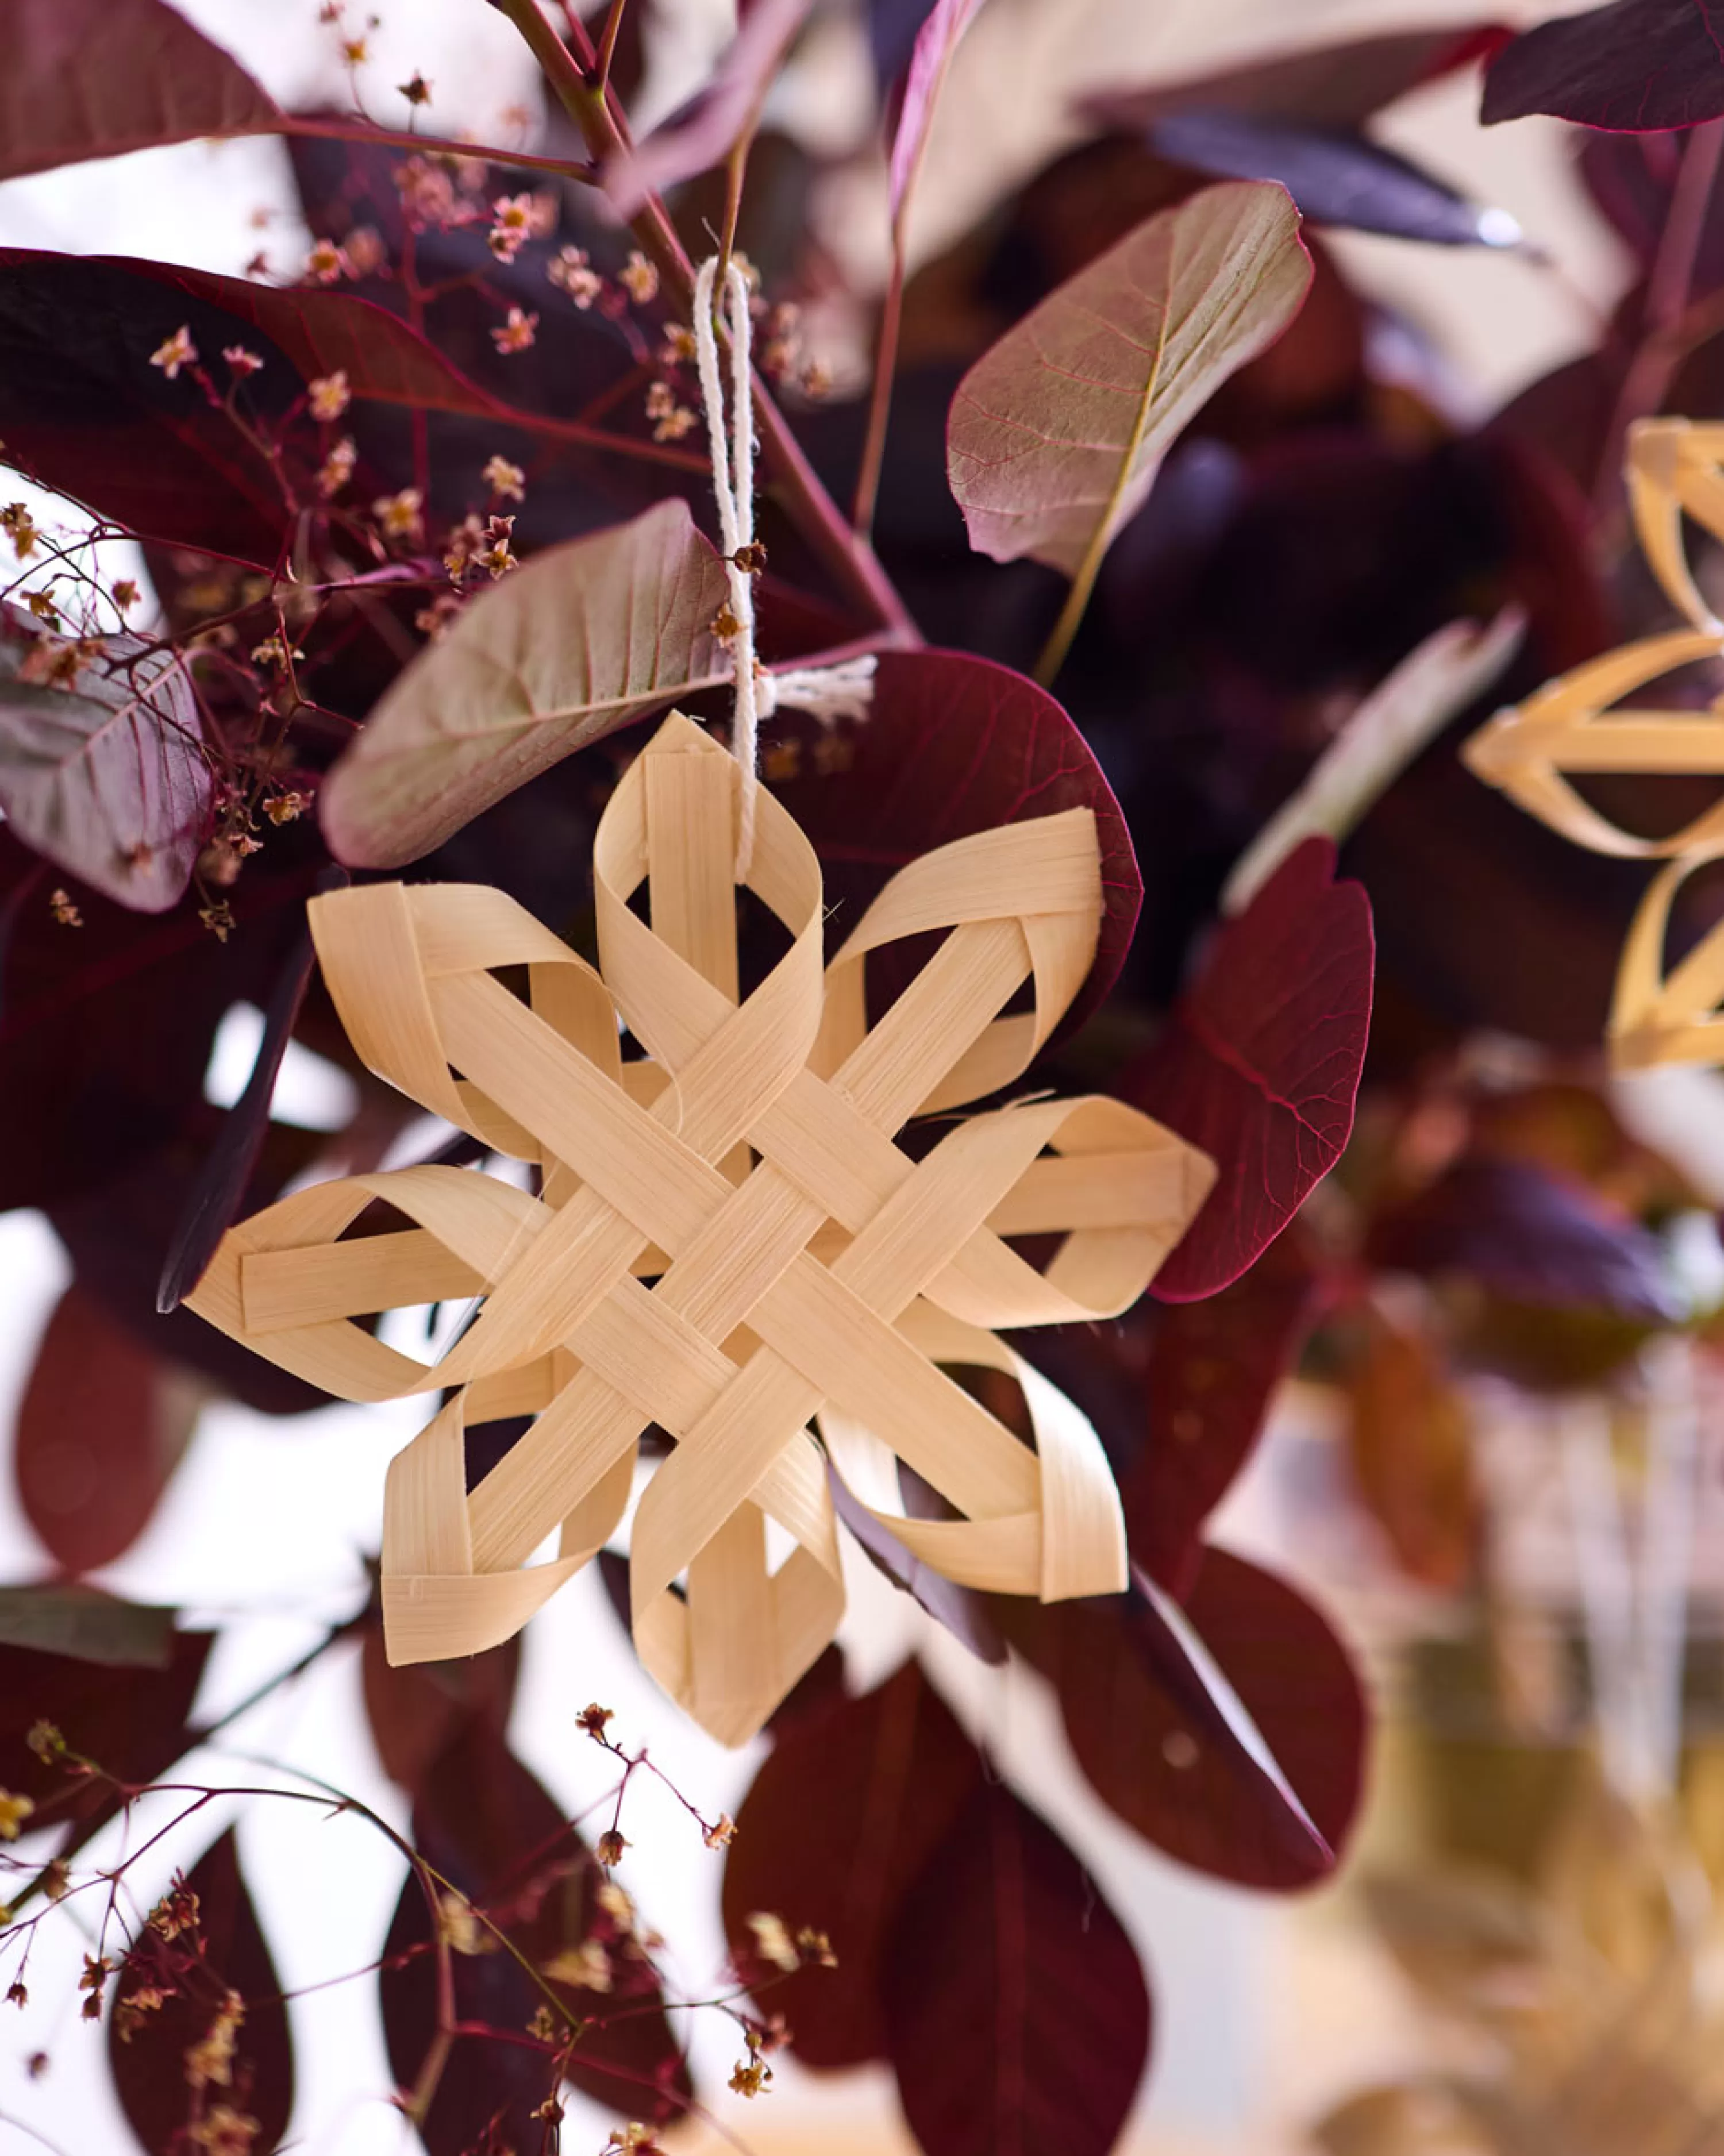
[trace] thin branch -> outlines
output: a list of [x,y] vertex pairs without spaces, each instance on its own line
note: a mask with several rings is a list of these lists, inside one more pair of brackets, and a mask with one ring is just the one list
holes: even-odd
[[[905,604],[865,542],[858,541],[823,485],[762,382],[757,378],[754,400],[762,458],[787,514],[844,593],[903,644],[921,641]],[[562,43],[536,0],[496,0],[532,52],[551,86],[582,132],[595,163],[601,167],[627,144],[608,91],[595,88],[597,54],[582,30],[575,54]],[[642,250],[658,269],[665,285],[691,303],[694,268],[659,197],[649,195],[629,225]],[[576,53],[591,72],[584,74]]]
[[510,167],[544,172],[588,186],[599,184],[595,167],[565,159],[480,144],[443,141],[414,132],[387,129],[366,121],[315,120],[291,116],[270,131],[286,136],[336,140],[384,146],[424,150]]
[[610,0],[597,55],[597,84],[601,95],[608,91],[612,65],[628,0]]

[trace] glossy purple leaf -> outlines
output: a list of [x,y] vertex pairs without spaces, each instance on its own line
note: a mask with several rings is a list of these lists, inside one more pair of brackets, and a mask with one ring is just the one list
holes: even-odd
[[1106,125],[1133,129],[1174,111],[1222,111],[1299,123],[1310,127],[1353,131],[1380,110],[1414,90],[1484,59],[1511,34],[1504,27],[1483,20],[1389,33],[1334,44],[1306,44],[1207,76],[1093,94],[1083,102],[1085,116]]
[[1077,1854],[1003,1782],[980,1784],[906,1897],[889,1942],[882,1972],[890,2056],[907,2121],[924,2150],[952,2156],[1107,2156],[1116,2145],[1150,2057],[1151,1998],[1137,1948]]
[[[868,1695],[815,1708],[785,1728],[737,1812],[737,1835],[726,1853],[722,1902],[726,1934],[743,1976],[761,1980],[762,2009],[785,2012],[798,2058],[823,2070],[854,2066],[885,2054],[881,1958],[889,1933],[908,1892],[983,1779],[981,1758],[913,1660]],[[838,1966],[802,1969],[788,1977],[760,1960],[750,1915],[775,1913],[794,1932],[806,1925],[829,1935]]]
[[1154,1292],[1169,1301],[1195,1301],[1234,1281],[1285,1226],[1311,1188],[1337,1162],[1350,1133],[1370,1021],[1373,950],[1370,906],[1360,885],[1333,881],[1333,844],[1314,837],[1296,848],[1240,916],[1220,927],[1158,1042],[1121,1081],[1122,1093],[1217,1161],[1218,1183],[1154,1284]]
[[1463,1158],[1423,1192],[1374,1221],[1367,1243],[1371,1263],[1381,1268],[1429,1276],[1461,1275],[1520,1302],[1600,1309],[1629,1321],[1656,1325],[1675,1317],[1680,1309],[1657,1239],[1633,1217],[1582,1184],[1526,1160],[1479,1156]]
[[1495,57],[1485,76],[1480,118],[1488,125],[1535,114],[1550,115],[1593,127],[1639,132],[1690,126],[1724,114],[1724,11],[1716,0],[1611,0],[1609,4],[1539,23],[1511,39]]
[[1168,114],[1151,122],[1146,132],[1151,147],[1170,162],[1216,177],[1276,181],[1286,187],[1303,218],[1312,222],[1435,244],[1506,247],[1520,242],[1520,228],[1505,211],[1482,206],[1403,155],[1359,135],[1217,110],[1191,109]]
[[1180,1611],[1141,1575],[1129,1594],[1061,1604],[1055,1615],[1053,1674],[1068,1734],[1084,1773],[1111,1809],[1159,1848],[1195,1868],[1239,1884],[1285,1892],[1312,1884],[1331,1873],[1355,1819],[1362,1788],[1367,1715],[1352,1661],[1325,1620],[1303,1596],[1258,1566],[1210,1548]]
[[[177,2156],[194,2144],[191,2130],[222,2105],[256,2124],[249,2148],[257,2156],[270,2156],[285,2138],[293,2106],[295,2073],[290,2024],[278,1978],[240,1867],[234,1832],[230,1829],[201,1858],[185,1880],[186,1891],[197,1897],[196,1928],[169,1941],[146,1927],[118,1970],[108,2028],[108,2062],[121,2108],[146,2156]],[[226,2077],[194,2090],[187,2072],[187,2055],[208,2035],[231,1991],[244,2003]],[[163,1994],[161,2004],[126,2015],[126,1999],[138,1991]]]
[[829,1465],[829,1480],[836,1512],[875,1567],[981,1660],[997,1666],[1006,1660],[1005,1643],[988,1613],[986,1601],[975,1591],[949,1579],[919,1558],[881,1522],[852,1495],[834,1468]]
[[773,721],[770,736],[783,742],[791,774],[774,782],[774,791],[807,833],[821,859],[831,937],[840,942],[895,870],[931,848],[999,824],[1088,806],[1096,816],[1105,911],[1095,963],[1065,1024],[1068,1032],[1097,1005],[1117,975],[1136,923],[1142,889],[1126,823],[1095,756],[1058,701],[1022,675],[963,653],[926,650],[880,654],[873,704],[866,720],[824,737],[816,722],[792,713]]

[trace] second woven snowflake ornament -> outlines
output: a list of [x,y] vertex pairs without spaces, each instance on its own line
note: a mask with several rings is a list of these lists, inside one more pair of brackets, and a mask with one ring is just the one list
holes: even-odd
[[[430,1166],[347,1178],[300,1191],[231,1230],[190,1301],[209,1321],[284,1368],[355,1401],[454,1389],[389,1471],[382,1578],[387,1650],[397,1662],[469,1655],[510,1636],[615,1532],[633,1491],[641,1434],[655,1424],[675,1441],[642,1490],[630,1536],[634,1633],[647,1667],[713,1735],[736,1743],[753,1733],[833,1635],[844,1603],[830,1471],[923,1562],[971,1586],[1055,1599],[1122,1589],[1126,1560],[1119,1498],[1098,1440],[1080,1412],[998,1337],[997,1329],[1098,1319],[1134,1302],[1188,1224],[1213,1179],[1207,1158],[1113,1098],[1037,1099],[952,1122],[919,1160],[894,1142],[910,1117],[991,1095],[1025,1070],[1089,973],[1103,909],[1095,817],[1084,808],[977,833],[902,868],[825,965],[822,877],[812,845],[785,808],[762,790],[747,885],[788,934],[788,949],[747,997],[739,994],[735,870],[743,768],[691,721],[673,714],[624,776],[600,821],[593,856],[600,970],[596,973],[510,897],[489,886],[378,884],[318,897],[310,921],[326,984],[365,1063],[430,1111],[536,1170],[537,1196],[484,1173]],[[388,1308],[478,1296],[475,1319],[434,1367],[395,1351],[353,1321]],[[870,1028],[864,991],[868,953],[934,931],[944,940]],[[1019,1380],[1035,1436],[1032,1449],[941,1366],[992,1367]],[[534,1420],[469,1495],[464,1470],[469,1427],[521,1414]],[[895,1494],[900,1460],[942,1493],[955,1517],[907,1519]],[[379,1199],[416,1224],[355,1240],[342,1233]],[[1012,1237],[1058,1238],[1039,1266],[1012,1246]],[[769,1519],[794,1545],[775,1570],[767,1560]],[[523,966],[526,1001],[496,977]],[[559,1556],[526,1562],[554,1529]]]

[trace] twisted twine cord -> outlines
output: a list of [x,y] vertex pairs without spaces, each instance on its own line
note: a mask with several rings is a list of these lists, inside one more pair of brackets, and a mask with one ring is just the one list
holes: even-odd
[[747,564],[754,542],[754,428],[752,395],[752,322],[747,280],[734,260],[727,264],[721,303],[731,359],[728,435],[716,334],[718,259],[715,255],[700,264],[695,283],[693,327],[700,382],[707,422],[716,503],[736,633],[731,641],[735,690],[731,749],[742,768],[735,880],[745,881],[752,860],[757,815],[759,724],[782,707],[800,708],[827,725],[841,717],[861,718],[871,703],[875,660],[871,654],[829,668],[785,669],[776,675],[757,666],[753,572]]

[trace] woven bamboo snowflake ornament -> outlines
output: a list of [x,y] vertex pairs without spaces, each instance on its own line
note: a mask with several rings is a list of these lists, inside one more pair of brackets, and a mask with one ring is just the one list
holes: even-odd
[[[641,1493],[630,1541],[634,1637],[659,1681],[722,1740],[750,1736],[833,1635],[844,1601],[827,1460],[916,1555],[957,1581],[1048,1599],[1120,1589],[1126,1573],[1119,1499],[1094,1431],[993,1330],[1101,1317],[1134,1301],[1188,1224],[1213,1179],[1206,1158],[1112,1098],[1029,1101],[953,1122],[919,1162],[893,1142],[908,1117],[992,1093],[1024,1070],[1089,972],[1102,910],[1094,816],[1078,809],[963,838],[900,870],[824,968],[822,880],[812,845],[779,803],[761,793],[747,886],[783,926],[790,947],[750,994],[738,999],[735,860],[743,775],[735,759],[687,719],[673,715],[623,777],[600,823],[594,850],[599,972],[495,888],[384,883],[321,896],[310,910],[323,977],[365,1063],[429,1110],[539,1171],[536,1197],[487,1173],[428,1165],[309,1187],[230,1231],[190,1301],[207,1319],[290,1371],[355,1401],[454,1389],[388,1472],[382,1583],[387,1650],[398,1662],[470,1654],[512,1635],[617,1529],[634,1481],[639,1436],[655,1424],[675,1440]],[[478,1315],[435,1367],[423,1366],[353,1322],[380,1310],[475,1296]],[[946,932],[934,956],[870,1028],[864,996],[866,954],[928,931]],[[1005,1369],[1024,1385],[1037,1441],[1028,1447],[940,1365]],[[464,1438],[472,1424],[529,1414],[531,1426],[469,1495]],[[956,1510],[950,1521],[907,1520],[895,1500],[895,1460],[910,1463]],[[353,1240],[342,1232],[379,1199],[414,1224]],[[1059,1235],[1040,1270],[1005,1239]],[[769,1519],[794,1545],[776,1571],[766,1561]],[[496,977],[525,966],[527,1001]],[[526,1562],[553,1530],[560,1555]],[[618,1022],[646,1058],[623,1060]],[[1031,1008],[1002,1014],[1026,982]],[[651,921],[630,906],[644,882]]]
[[[1137,1299],[1208,1193],[1213,1165],[1174,1135],[1115,1099],[1032,1100],[950,1122],[919,1160],[895,1142],[909,1118],[992,1095],[1025,1070],[1090,971],[1104,908],[1095,817],[1084,808],[975,834],[915,860],[892,877],[827,966],[820,867],[806,835],[755,777],[754,730],[775,699],[829,715],[866,688],[854,669],[757,679],[753,656],[747,290],[734,269],[726,285],[734,438],[726,441],[709,263],[696,282],[695,330],[736,634],[733,755],[674,713],[624,775],[599,822],[593,855],[598,972],[503,893],[486,886],[372,885],[315,899],[310,921],[326,986],[361,1059],[422,1106],[535,1170],[536,1195],[483,1173],[427,1165],[307,1188],[228,1233],[190,1302],[207,1319],[291,1372],[354,1401],[447,1389],[449,1397],[388,1471],[381,1571],[387,1650],[396,1663],[469,1655],[510,1637],[616,1532],[635,1487],[642,1435],[654,1426],[675,1441],[640,1492],[629,1538],[633,1630],[643,1661],[668,1691],[724,1742],[751,1737],[832,1637],[844,1604],[831,1472],[923,1563],[969,1586],[1052,1599],[1121,1590],[1127,1567],[1120,1499],[1094,1430],[995,1330],[1111,1317]],[[399,1307],[472,1296],[477,1312],[438,1363],[423,1365],[353,1321]],[[789,947],[745,997],[737,960],[737,885],[777,917]],[[865,983],[869,953],[934,932],[935,954],[870,1027]],[[1035,1441],[1027,1445],[947,1373],[951,1365],[991,1368],[1018,1380]],[[526,1415],[531,1424],[469,1494],[465,1435],[475,1424]],[[944,1496],[950,1519],[907,1519],[897,1491],[901,1460]],[[414,1224],[352,1240],[343,1235],[378,1199]],[[1058,1238],[1042,1266],[1013,1249],[1012,1237]],[[768,1563],[767,1523],[784,1530],[790,1555]],[[526,968],[525,1001],[496,974]],[[553,1532],[557,1557],[527,1562]]]
[[1639,706],[1627,700],[1685,665],[1724,659],[1724,627],[1697,589],[1681,535],[1684,514],[1715,537],[1724,541],[1724,426],[1660,418],[1637,424],[1629,435],[1626,471],[1629,502],[1642,552],[1668,598],[1693,626],[1629,643],[1572,670],[1519,705],[1498,713],[1466,744],[1462,755],[1473,771],[1556,830],[1597,852],[1665,861],[1640,906],[1622,954],[1607,1034],[1614,1060],[1623,1068],[1670,1062],[1724,1062],[1724,929],[1715,930],[1667,972],[1664,948],[1671,906],[1681,882],[1699,866],[1724,854],[1724,798],[1671,836],[1650,840],[1625,830],[1592,806],[1570,782],[1583,773],[1724,776],[1724,696],[1702,710]]

